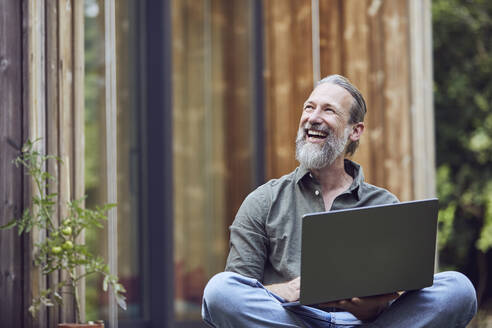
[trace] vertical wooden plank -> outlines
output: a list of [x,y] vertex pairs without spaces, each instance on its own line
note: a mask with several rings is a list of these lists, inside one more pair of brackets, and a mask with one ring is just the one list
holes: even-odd
[[[74,128],[73,135],[73,155],[74,195],[74,199],[81,199],[85,193],[84,175],[85,167],[84,155],[85,147],[84,122],[84,51],[84,2],[75,0],[72,2],[73,8],[73,106],[73,124]],[[81,322],[85,322],[85,278],[82,278],[79,285],[78,291],[80,302],[80,316]],[[77,243],[83,243],[85,238],[84,230],[77,239]],[[79,268],[77,273],[81,276],[84,272],[84,268]]]
[[187,66],[185,59],[186,50],[185,25],[186,20],[184,2],[180,0],[172,0],[171,5],[173,36],[172,50],[173,70],[173,126],[175,127],[173,131],[173,153],[174,189],[174,246],[174,265],[175,269],[174,296],[175,300],[184,298],[185,290],[180,267],[184,265],[180,262],[185,258],[184,247],[181,246],[186,243],[181,232],[184,228],[185,209],[186,207],[184,193],[185,183],[178,183],[179,179],[185,175],[185,167],[186,159],[187,147],[185,139],[184,141],[186,130],[184,128],[186,124],[185,109],[185,70]]
[[368,59],[370,69],[369,74],[367,107],[368,109],[367,118],[369,125],[364,134],[363,138],[370,144],[371,154],[370,158],[371,176],[371,181],[378,186],[387,187],[386,180],[386,170],[383,164],[387,155],[385,152],[385,144],[386,140],[384,115],[385,111],[384,92],[385,69],[384,64],[384,38],[383,33],[381,1],[372,1],[370,6],[367,8],[369,29],[369,48],[370,54]]
[[[115,20],[115,4],[114,0],[105,0],[105,65],[106,105],[105,111],[106,121],[105,131],[106,133],[106,139],[107,187],[107,197],[109,203],[117,203],[117,128],[116,67],[117,59],[115,49],[116,45]],[[117,211],[115,207],[108,211],[108,229],[107,233],[108,241],[108,264],[111,275],[117,275],[117,236]],[[114,328],[118,327],[117,305],[114,296],[113,288],[109,288],[109,302],[108,307],[109,327]]]
[[264,1],[266,38],[265,84],[266,88],[266,140],[267,144],[266,151],[267,155],[266,178],[277,177],[292,170],[298,164],[295,160],[295,141],[302,105],[312,88],[312,55],[311,38],[306,38],[306,35],[311,35],[311,10],[309,2],[290,2],[277,0],[277,1]]
[[[366,102],[371,103],[369,88],[369,64],[370,60],[369,45],[369,26],[367,16],[367,2],[356,0],[345,0],[343,3],[343,18],[344,22],[343,35],[344,63],[343,71],[345,76],[357,87],[364,96]],[[367,135],[363,135],[358,149],[354,156],[354,160],[362,164],[367,181],[371,181],[372,176],[371,153],[372,149],[370,141]],[[371,130],[371,120],[367,116],[364,123],[367,130]]]
[[313,87],[321,79],[320,56],[320,21],[319,23],[320,17],[320,11],[319,0],[311,0],[311,4],[312,38],[312,50],[313,72]]
[[[73,13],[71,0],[60,0],[58,3],[58,36],[59,48],[58,77],[59,89],[58,102],[60,126],[59,131],[59,155],[64,162],[59,174],[59,180],[60,184],[59,191],[60,209],[59,207],[60,220],[63,220],[68,214],[68,210],[66,204],[74,194],[73,189],[73,171],[71,166],[74,162],[73,151],[73,60],[72,52],[73,36]],[[75,322],[75,312],[73,295],[64,292],[63,297],[64,301],[61,312],[60,320],[63,322]],[[62,279],[66,278],[67,272],[61,272]]]
[[293,14],[293,40],[291,65],[292,69],[289,73],[288,79],[294,81],[294,87],[293,92],[294,98],[292,103],[288,108],[290,121],[288,126],[290,130],[289,139],[283,138],[283,144],[291,149],[289,156],[291,158],[289,172],[299,164],[295,161],[295,140],[297,133],[300,117],[302,112],[303,104],[309,96],[313,88],[313,55],[312,38],[308,37],[312,34],[312,29],[311,2],[307,1],[292,1],[291,11]]
[[320,30],[320,54],[321,76],[322,78],[328,75],[342,73],[343,51],[343,42],[342,38],[343,34],[342,29],[343,31],[342,7],[341,0],[323,0],[319,2]]
[[[187,0],[185,5],[188,18],[184,37],[186,41],[185,48],[187,52],[186,59],[188,67],[185,71],[185,82],[186,87],[184,95],[186,98],[184,111],[186,123],[192,131],[187,131],[182,140],[187,150],[185,163],[190,163],[185,166],[186,173],[184,177],[185,187],[183,197],[196,205],[192,207],[186,206],[184,211],[185,215],[181,220],[183,229],[179,232],[184,242],[179,246],[184,246],[184,253],[181,259],[181,276],[183,284],[184,293],[182,301],[186,304],[191,295],[188,287],[190,275],[193,269],[200,268],[200,258],[205,258],[206,254],[203,245],[205,226],[205,222],[201,219],[204,213],[207,213],[205,175],[207,163],[206,155],[203,150],[205,138],[205,90],[204,85],[205,67],[205,37],[204,33],[205,23],[205,9],[204,0],[198,2]],[[179,316],[182,320],[188,316],[188,311],[182,311]],[[194,236],[193,240],[186,242],[186,236]]]
[[[58,84],[58,0],[51,0],[46,2],[46,72],[47,118],[46,122],[47,134],[47,153],[57,155],[59,154],[59,134],[59,108],[58,95],[59,95]],[[55,327],[60,318],[60,309],[57,305],[48,309],[49,323],[49,327]],[[59,178],[59,164],[55,161],[49,161],[47,167],[48,172],[57,179]],[[50,286],[56,285],[59,281],[60,272],[56,271],[51,274],[48,282]],[[53,223],[56,228],[59,223],[58,215],[60,210],[55,206],[53,216]],[[47,188],[49,193],[59,193],[58,185],[51,185]]]
[[266,179],[272,178],[276,176],[281,172],[285,173],[289,170],[283,164],[292,163],[292,148],[282,144],[283,139],[289,139],[292,135],[292,131],[289,131],[289,114],[292,103],[292,97],[293,81],[290,80],[288,72],[291,65],[290,54],[293,40],[291,28],[292,22],[292,15],[288,1],[273,1],[264,1],[266,39],[265,37],[266,53],[265,67],[266,79],[265,85],[266,103],[266,140],[267,144],[266,149]]
[[[29,54],[30,48],[30,33],[31,29],[29,25],[31,9],[29,1],[22,1],[22,11],[21,15],[22,19],[22,52],[26,54],[22,56],[22,133],[22,142],[29,138],[30,130],[30,115],[29,111],[30,101],[29,101],[31,90],[29,69],[30,65],[30,58]],[[22,280],[29,283],[23,283],[22,297],[23,301],[23,306],[22,310],[23,318],[22,326],[28,328],[39,326],[39,321],[34,321],[32,317],[28,314],[29,302],[33,297],[33,286],[30,279],[34,275],[32,271],[32,261],[30,252],[23,251],[32,247],[32,242],[31,238],[21,238],[23,250],[22,259],[22,265],[23,269],[22,276]],[[30,196],[32,192],[30,181],[23,174],[22,185],[23,194],[22,197],[22,210],[30,204]]]
[[117,212],[118,216],[118,271],[120,280],[127,290],[127,303],[135,302],[134,295],[138,297],[133,289],[138,287],[136,279],[139,275],[137,263],[133,263],[137,258],[135,248],[139,232],[136,228],[137,219],[131,215],[135,204],[135,195],[132,189],[132,174],[133,176],[131,159],[135,151],[133,144],[134,137],[132,101],[132,84],[137,83],[131,80],[132,65],[130,49],[131,45],[130,24],[129,1],[125,0],[115,1],[116,41],[116,48],[117,60],[116,64],[117,102],[117,127],[118,135],[117,142],[118,186],[117,196],[118,202]]
[[[221,30],[224,35],[222,42],[222,49],[224,64],[224,77],[222,84],[229,87],[222,89],[221,96],[224,100],[223,110],[225,115],[224,125],[226,129],[225,140],[225,151],[227,155],[224,159],[227,165],[226,198],[224,205],[226,209],[224,214],[227,218],[227,226],[232,222],[239,207],[247,194],[251,191],[252,183],[252,133],[251,128],[253,114],[251,104],[252,93],[251,88],[251,71],[252,67],[249,52],[251,46],[251,4],[247,1],[239,2],[222,1],[224,10],[222,14],[225,22]],[[225,235],[228,240],[228,230]],[[233,111],[227,110],[234,107]],[[228,26],[233,26],[232,30]]]
[[417,0],[409,2],[410,48],[411,67],[410,71],[411,89],[412,136],[413,162],[413,186],[414,190],[413,197],[417,199],[435,197],[435,156],[433,96],[432,57],[432,48],[431,35],[432,31],[431,20],[431,3],[427,0]]
[[[199,271],[203,270],[202,259],[206,258],[207,251],[203,246],[205,238],[206,224],[204,217],[210,214],[207,202],[207,168],[210,169],[210,162],[207,162],[206,145],[207,140],[205,119],[205,104],[210,102],[206,97],[205,83],[211,83],[205,80],[205,1],[178,1],[173,4],[173,8],[179,8],[172,14],[179,22],[173,36],[177,40],[181,39],[177,45],[173,47],[173,59],[177,60],[173,65],[181,81],[173,91],[174,99],[173,118],[175,127],[173,131],[174,163],[174,194],[175,222],[174,226],[175,246],[175,305],[176,317],[181,320],[186,319],[189,312],[178,304],[186,304],[194,292],[191,288],[192,275],[202,275]],[[190,202],[195,205],[189,207]],[[187,236],[194,236],[190,240]]]
[[[0,225],[4,225],[12,219],[20,217],[22,213],[23,175],[22,169],[18,169],[12,163],[13,159],[19,154],[19,150],[23,141],[22,70],[22,50],[23,46],[22,37],[22,1],[0,1],[0,41],[0,93],[0,163],[0,221]],[[16,229],[5,231],[0,231],[0,294],[4,300],[0,309],[1,325],[7,327],[23,327],[23,305],[22,263],[22,239],[18,235]]]
[[384,164],[387,176],[387,187],[402,200],[408,200],[412,198],[412,159],[410,120],[409,83],[410,79],[409,72],[409,58],[408,13],[407,2],[393,1],[386,1],[383,5],[383,26],[385,43],[384,47],[385,71],[384,99],[385,103],[385,124],[386,136],[385,145],[387,157]]
[[[27,54],[28,58],[27,66],[28,90],[27,100],[28,106],[28,136],[32,141],[42,137],[42,141],[37,144],[37,150],[42,153],[46,153],[46,137],[45,122],[46,118],[45,87],[45,11],[44,2],[29,2],[27,6],[28,32]],[[46,277],[41,274],[39,268],[34,267],[33,257],[36,243],[43,242],[46,236],[46,231],[39,229],[32,229],[30,235],[26,239],[26,246],[29,253],[25,255],[26,281],[30,282],[29,288],[26,288],[27,295],[25,304],[29,307],[33,298],[39,296],[40,290],[46,289],[47,285]],[[47,309],[42,307],[34,319],[26,318],[26,325],[35,327],[47,325]],[[24,194],[25,200],[25,204],[31,204],[31,193],[39,193],[32,180],[28,178],[25,185],[29,185],[29,192]]]

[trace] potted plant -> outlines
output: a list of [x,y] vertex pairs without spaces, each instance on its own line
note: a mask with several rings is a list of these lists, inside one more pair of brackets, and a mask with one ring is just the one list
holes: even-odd
[[[34,316],[41,306],[51,307],[56,304],[61,305],[63,301],[62,294],[68,289],[75,299],[75,314],[76,324],[80,323],[80,308],[81,300],[78,294],[78,286],[84,277],[94,274],[101,274],[104,278],[102,287],[105,292],[110,285],[117,303],[121,308],[126,309],[125,290],[116,277],[109,272],[109,268],[101,256],[96,256],[90,252],[85,244],[77,242],[77,238],[84,229],[94,227],[103,228],[103,223],[107,218],[105,213],[116,204],[109,204],[93,209],[87,209],[82,206],[84,198],[67,201],[68,215],[57,225],[53,216],[55,207],[59,205],[57,194],[47,192],[49,186],[59,183],[54,177],[43,169],[48,161],[54,160],[62,164],[62,160],[54,156],[42,154],[35,149],[35,142],[28,140],[22,148],[21,154],[13,161],[16,166],[22,166],[25,170],[27,175],[31,176],[36,190],[33,194],[30,207],[25,209],[21,217],[13,219],[6,224],[0,227],[0,229],[9,229],[17,226],[19,235],[30,232],[33,228],[46,230],[46,239],[34,245],[34,265],[38,267],[43,275],[48,275],[58,270],[64,271],[68,274],[55,285],[40,291],[39,296],[33,299],[29,311]],[[101,323],[89,323],[88,327],[104,327]],[[60,323],[58,327],[76,327]]]

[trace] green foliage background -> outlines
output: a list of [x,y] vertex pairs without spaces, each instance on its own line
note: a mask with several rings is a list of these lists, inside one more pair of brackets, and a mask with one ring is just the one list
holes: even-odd
[[440,230],[439,241],[441,269],[456,269],[469,275],[476,285],[484,281],[483,265],[487,265],[484,257],[492,246],[492,52],[492,0],[434,0],[432,4],[433,26],[435,120],[436,124],[437,174],[437,191],[440,202]]

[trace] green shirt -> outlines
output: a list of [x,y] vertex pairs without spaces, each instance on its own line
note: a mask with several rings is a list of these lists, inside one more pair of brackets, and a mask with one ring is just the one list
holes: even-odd
[[[325,208],[320,185],[307,169],[299,167],[292,172],[278,179],[271,180],[259,187],[247,196],[240,208],[230,228],[230,250],[225,270],[235,272],[245,276],[257,279],[265,285],[289,281],[300,276],[301,218],[305,213],[324,212]],[[335,198],[330,210],[335,210],[398,202],[397,198],[387,190],[365,183],[362,169],[358,164],[345,159],[345,171],[353,177],[352,185],[344,192]]]

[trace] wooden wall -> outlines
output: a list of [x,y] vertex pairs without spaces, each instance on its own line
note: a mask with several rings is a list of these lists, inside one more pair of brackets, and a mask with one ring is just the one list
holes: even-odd
[[[23,48],[22,35],[24,31],[22,27],[22,2],[12,0],[12,1],[0,1],[0,41],[0,93],[0,225],[5,224],[13,218],[21,216],[23,204],[23,172],[12,165],[12,161],[18,154],[24,137],[23,130],[24,113],[23,108],[23,78],[22,74],[23,58],[22,54]],[[0,231],[0,294],[5,301],[0,302],[0,315],[1,325],[7,327],[18,327],[23,325],[23,297],[25,290],[22,283],[23,279],[23,266],[22,255],[23,239],[17,236],[17,230]]]
[[[424,0],[415,1],[405,0],[383,1],[355,0],[319,0],[321,77],[336,73],[348,77],[361,91],[366,99],[368,110],[365,121],[366,129],[353,160],[362,163],[367,182],[388,188],[402,200],[433,196],[433,187],[424,187],[432,182],[434,167],[432,111],[432,78],[431,55],[428,50],[430,41],[430,1]],[[297,165],[294,156],[295,146],[294,142],[303,103],[313,88],[311,21],[311,1],[293,1],[273,0],[263,2],[265,11],[266,61],[265,73],[266,85],[267,177],[273,178],[289,172]],[[416,30],[409,27],[411,23],[424,27]],[[425,94],[426,103],[419,101]],[[428,137],[415,139],[420,134]],[[422,89],[421,84],[427,85],[427,89]],[[416,8],[411,11],[410,3]]]
[[[0,46],[0,134],[1,202],[10,206],[1,206],[0,225],[18,215],[24,206],[28,206],[31,192],[36,192],[29,179],[24,177],[21,170],[13,167],[11,161],[17,155],[22,144],[28,139],[43,138],[37,145],[39,151],[59,156],[66,163],[62,166],[52,162],[45,168],[60,181],[59,187],[51,186],[49,192],[57,192],[63,203],[71,197],[80,198],[83,194],[83,93],[83,2],[72,0],[27,1],[9,0],[0,3],[0,20],[2,39]],[[34,320],[27,311],[33,297],[39,294],[39,290],[57,282],[60,273],[52,274],[47,280],[32,266],[31,253],[32,245],[45,237],[45,231],[33,231],[28,237],[18,238],[17,231],[1,231],[1,257],[0,294],[9,301],[0,303],[2,324],[11,327],[56,327],[56,323],[74,319],[73,300],[67,297],[63,311],[55,307],[47,311],[42,309]],[[54,215],[60,219],[67,213],[66,206],[60,206]],[[24,283],[20,285],[20,279],[24,279]]]
[[[175,185],[175,235],[177,248],[176,259],[189,257],[188,270],[202,278],[222,266],[227,249],[227,226],[244,197],[253,187],[253,141],[251,64],[249,52],[251,45],[251,2],[222,0],[173,0],[173,18],[174,158],[175,176],[184,178]],[[432,104],[432,77],[430,43],[430,0],[319,0],[321,76],[337,73],[347,76],[365,95],[368,105],[365,134],[354,159],[362,164],[368,181],[387,188],[403,200],[433,196],[434,170]],[[67,169],[51,164],[46,169],[61,180],[60,187],[55,189],[63,200],[82,196],[83,191],[83,2],[76,0],[17,1],[8,0],[0,2],[0,29],[0,59],[0,203],[0,224],[19,214],[29,198],[30,183],[11,163],[24,140],[43,137],[40,150],[64,158]],[[263,0],[264,24],[265,131],[266,177],[273,178],[289,172],[296,166],[294,142],[303,103],[313,88],[311,13],[311,0]],[[59,320],[70,320],[73,315],[72,302],[68,299],[66,309],[42,312],[34,322],[25,314],[30,301],[40,287],[57,282],[57,273],[45,281],[32,266],[27,248],[42,237],[42,232],[27,240],[19,239],[14,231],[3,231],[0,240],[0,295],[6,295],[11,302],[0,302],[0,318],[15,327],[20,319],[22,327],[51,326]],[[206,272],[193,272],[204,261]],[[186,293],[184,284],[176,288],[177,294]],[[67,209],[60,207],[56,215],[62,218]],[[213,221],[199,220],[204,213]],[[211,246],[213,253],[206,253],[204,245]],[[197,239],[188,244],[190,236]],[[22,279],[31,283],[21,284]]]

